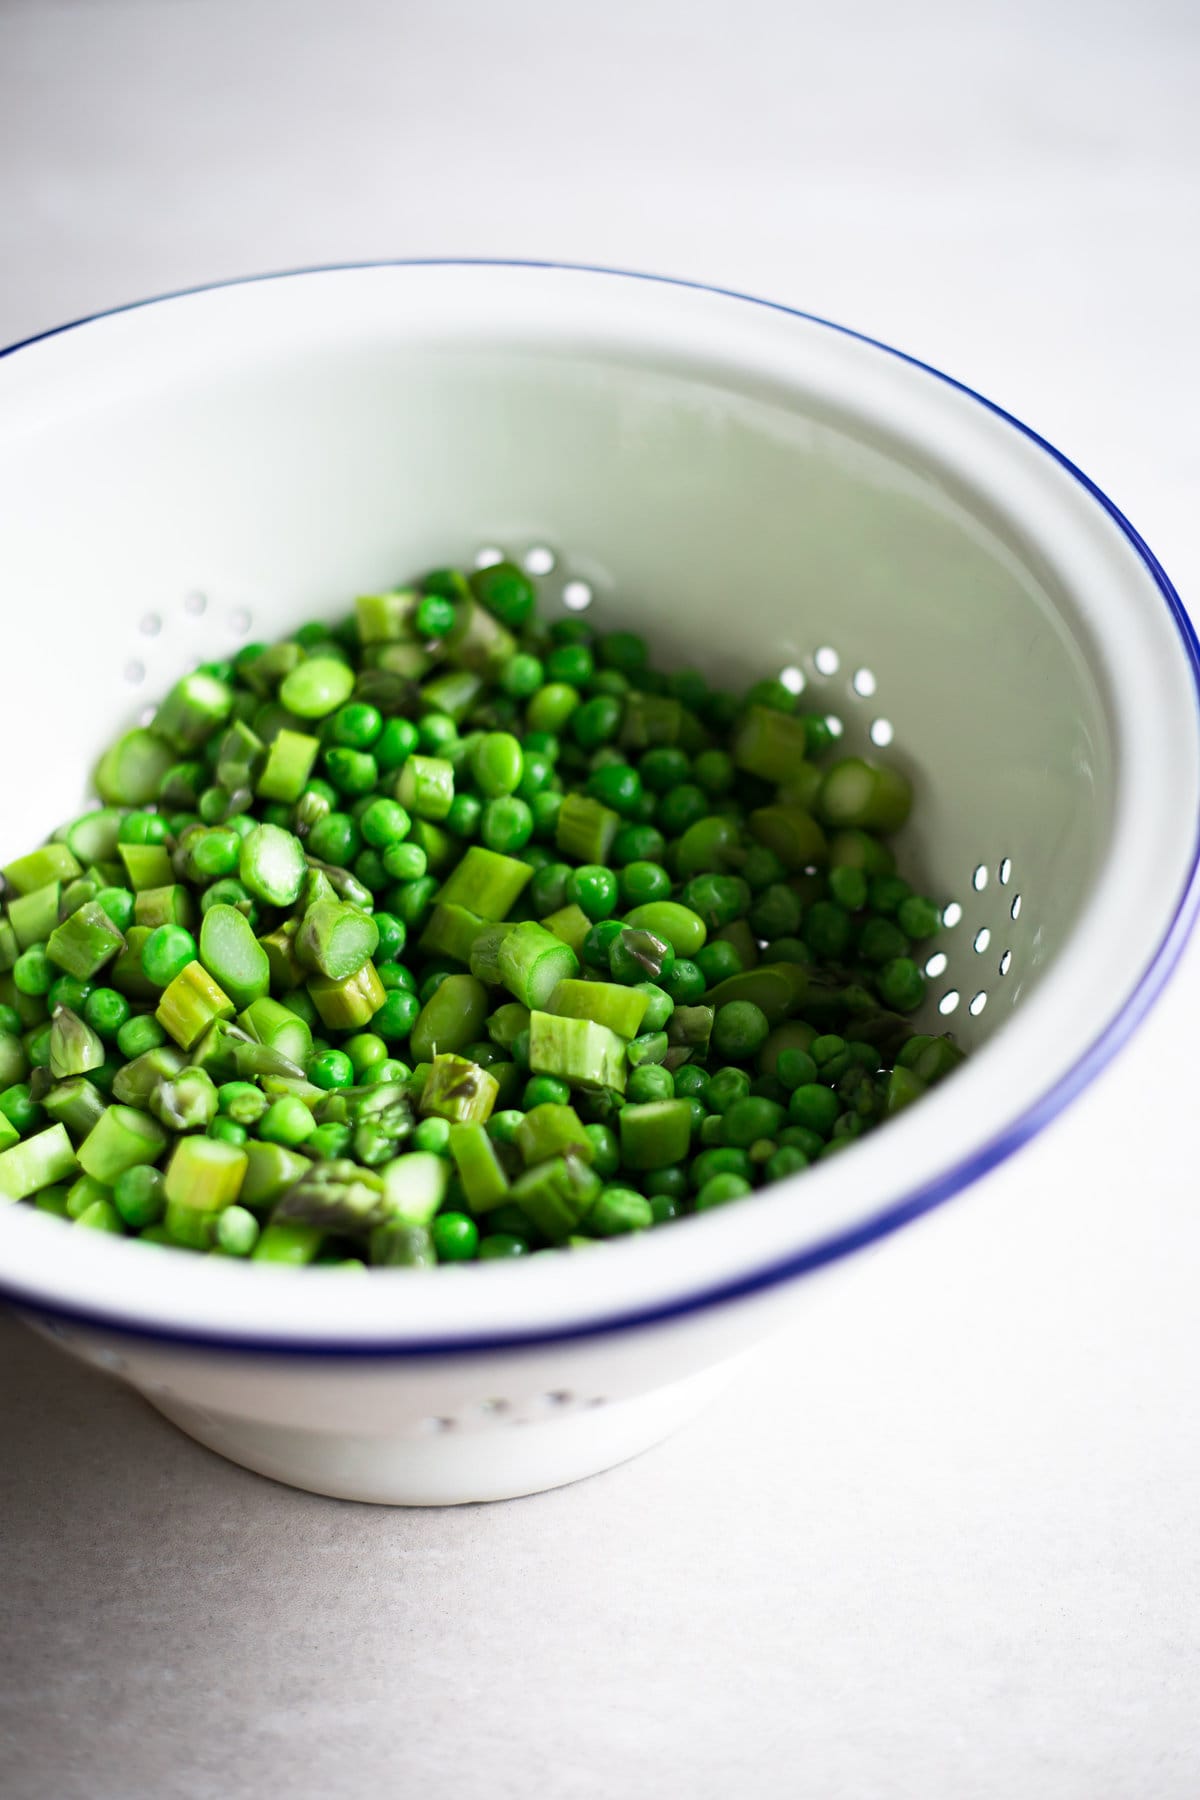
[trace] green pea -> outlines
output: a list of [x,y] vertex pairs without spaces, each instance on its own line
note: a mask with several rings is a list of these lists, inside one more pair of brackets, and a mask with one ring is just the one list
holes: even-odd
[[569,685],[560,683],[548,683],[530,698],[526,712],[527,724],[535,731],[559,734],[580,706],[581,698],[577,690]]
[[724,1055],[738,1061],[746,1060],[757,1052],[765,1042],[769,1033],[769,1023],[763,1011],[751,1001],[729,1001],[716,1009],[712,1037],[714,1045]]
[[509,732],[496,731],[483,734],[475,748],[471,759],[472,775],[482,794],[491,799],[514,794],[520,785],[524,769],[524,760],[520,741]]
[[514,794],[508,794],[489,801],[483,811],[480,826],[480,837],[487,848],[500,854],[511,855],[523,848],[529,841],[533,831],[533,815],[529,805]]
[[329,722],[330,741],[334,744],[361,751],[369,750],[383,732],[383,717],[375,706],[362,702],[350,702],[338,709]]
[[606,867],[596,864],[585,864],[568,875],[565,885],[568,900],[579,906],[586,916],[594,922],[606,919],[615,911],[619,895],[619,884],[616,876]]
[[703,945],[707,934],[704,920],[689,907],[670,900],[655,900],[637,906],[626,915],[625,923],[633,928],[647,930],[669,943],[678,957],[693,958]]
[[348,700],[354,688],[356,676],[348,664],[326,657],[317,657],[299,663],[284,679],[280,688],[280,700],[289,711],[300,719],[318,719],[334,712]]

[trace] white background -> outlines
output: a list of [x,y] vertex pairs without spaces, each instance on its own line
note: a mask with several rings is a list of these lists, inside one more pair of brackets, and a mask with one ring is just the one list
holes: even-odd
[[[696,1428],[637,1463],[575,1489],[505,1506],[413,1515],[328,1502],[270,1486],[190,1445],[128,1395],[0,1321],[0,1788],[8,1800],[446,1797],[868,1797],[1191,1800],[1200,1789],[1198,1558],[1200,1226],[1194,1147],[1200,958],[1195,951],[1137,1043],[1065,1122],[1003,1172],[796,1302],[794,1330]],[[1199,593],[1200,12],[1185,0],[809,4],[530,3],[316,4],[278,0],[0,0],[0,342],[136,296],[223,276],[354,257],[454,253],[573,257],[705,278],[798,304],[896,342],[990,393],[1067,450],[1133,517],[1186,597]]]

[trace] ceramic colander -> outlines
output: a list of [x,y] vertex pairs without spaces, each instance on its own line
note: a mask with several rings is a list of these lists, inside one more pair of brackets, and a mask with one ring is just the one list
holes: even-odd
[[699,666],[726,685],[780,672],[856,751],[882,746],[913,775],[919,797],[901,854],[926,889],[948,902],[947,929],[930,951],[927,1029],[953,1029],[974,1055],[943,1088],[846,1154],[734,1206],[580,1254],[418,1273],[271,1269],[123,1244],[15,1206],[0,1214],[0,1290],[76,1352],[122,1375],[195,1437],[253,1469],[330,1494],[426,1504],[518,1494],[574,1478],[632,1454],[688,1415],[802,1292],[796,1281],[962,1189],[1059,1110],[1121,1042],[1169,971],[1194,912],[1200,761],[1195,640],[1165,575],[1123,517],[1062,455],[971,391],[880,345],[790,310],[683,283],[553,266],[437,262],[320,271],[217,287],[112,313],[20,345],[0,360],[0,584],[9,688],[0,724],[7,789],[0,853],[16,855],[81,806],[92,756],[192,662],[277,633],[432,564],[510,553],[542,576],[546,605],[644,631],[665,661]]

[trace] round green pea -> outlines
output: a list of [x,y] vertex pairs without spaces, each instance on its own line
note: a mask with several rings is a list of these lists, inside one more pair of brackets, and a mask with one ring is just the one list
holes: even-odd
[[112,922],[122,932],[126,931],[133,922],[134,917],[135,899],[134,895],[123,887],[102,887],[96,895],[96,901]]
[[630,1103],[637,1104],[674,1098],[674,1080],[669,1070],[657,1063],[643,1063],[631,1069],[627,1078],[626,1097]]
[[209,1123],[207,1135],[215,1140],[230,1144],[234,1147],[240,1147],[248,1141],[249,1133],[247,1128],[231,1118],[219,1115]]
[[388,1053],[383,1034],[375,1029],[375,1018],[372,1018],[372,1031],[357,1032],[345,1040],[342,1046],[342,1052],[347,1058],[356,1077],[361,1078],[371,1068],[386,1058]]
[[31,998],[41,998],[48,994],[56,978],[56,972],[48,957],[44,944],[35,944],[24,950],[13,965],[12,978],[19,993]]
[[349,703],[339,708],[330,721],[327,728],[330,741],[334,744],[357,750],[367,750],[376,742],[383,730],[383,717],[374,705],[360,701]]
[[355,687],[355,674],[347,663],[328,657],[314,657],[301,662],[286,676],[280,686],[279,697],[283,706],[299,719],[319,719],[333,713],[349,699]]
[[580,706],[581,698],[577,690],[569,685],[560,683],[548,683],[537,691],[529,700],[526,710],[526,720],[531,730],[558,735]]
[[532,1076],[525,1086],[522,1098],[523,1109],[529,1111],[538,1105],[548,1104],[565,1105],[570,1102],[571,1090],[567,1083],[555,1077],[544,1075]]
[[679,958],[672,969],[661,976],[661,985],[676,1005],[689,1005],[698,1002],[706,991],[708,984],[704,973],[692,959]]
[[726,1142],[736,1148],[748,1148],[759,1140],[772,1138],[785,1121],[785,1107],[771,1100],[749,1095],[733,1103],[724,1116]]
[[646,860],[635,860],[625,865],[620,876],[621,899],[627,907],[635,907],[646,903],[663,900],[669,897],[672,884],[670,875],[661,864]]
[[788,1118],[792,1123],[827,1138],[841,1112],[841,1104],[837,1095],[831,1088],[816,1083],[802,1084],[793,1091],[788,1107]]
[[505,1260],[527,1255],[530,1247],[526,1238],[512,1234],[495,1232],[479,1238],[477,1254],[480,1260]]
[[542,685],[545,679],[544,665],[537,656],[524,652],[520,652],[507,660],[500,673],[500,684],[506,694],[517,700],[529,699]]
[[439,1154],[447,1154],[450,1135],[450,1123],[442,1117],[432,1116],[422,1120],[418,1125],[411,1136],[411,1145],[414,1150]]
[[156,987],[165,988],[198,956],[196,941],[190,932],[178,925],[165,924],[155,928],[143,943],[141,958],[142,970],[147,980]]
[[496,731],[483,734],[476,745],[471,758],[472,775],[481,793],[490,800],[514,794],[521,782],[524,766],[524,760],[520,741],[509,732]]
[[466,1214],[459,1212],[447,1212],[437,1216],[432,1223],[430,1229],[435,1251],[440,1262],[456,1262],[472,1260],[476,1254],[480,1239],[479,1229],[475,1221]]
[[751,1190],[750,1182],[743,1176],[731,1172],[717,1174],[709,1178],[696,1192],[695,1205],[697,1212],[702,1212],[724,1204],[748,1194]]
[[419,844],[408,842],[397,842],[388,845],[383,851],[382,860],[385,871],[393,881],[406,882],[417,880],[425,876],[428,865],[427,853]]
[[534,821],[530,806],[514,794],[508,794],[489,801],[483,812],[480,825],[480,836],[485,847],[501,854],[512,855],[526,845],[532,835]]
[[738,1000],[728,1002],[716,1009],[711,1040],[721,1054],[739,1061],[746,1060],[755,1054],[766,1041],[770,1027],[765,1014],[754,1002]]
[[381,796],[375,799],[364,809],[357,822],[362,836],[368,844],[377,849],[384,849],[405,839],[411,830],[412,821],[406,809],[393,799]]
[[308,1062],[306,1072],[309,1080],[315,1085],[326,1090],[353,1085],[355,1078],[355,1071],[350,1057],[340,1050],[329,1048],[312,1057]]
[[149,1165],[141,1164],[127,1169],[118,1175],[112,1187],[111,1199],[123,1222],[132,1229],[141,1230],[158,1223],[165,1211],[164,1176],[162,1171]]
[[316,1123],[310,1110],[297,1095],[285,1095],[273,1101],[259,1123],[258,1130],[261,1139],[294,1149],[302,1144],[313,1132]]
[[329,1121],[316,1128],[305,1141],[305,1152],[316,1158],[334,1160],[347,1156],[353,1144],[354,1131],[350,1125],[339,1122]]
[[629,927],[645,929],[669,943],[678,957],[693,958],[705,943],[707,929],[704,920],[689,907],[670,900],[654,900],[636,906],[626,915],[625,922]]
[[377,1033],[389,1041],[394,1042],[408,1037],[421,1011],[421,1004],[416,994],[405,988],[399,987],[387,993],[384,1002],[372,1017],[372,1026]]
[[606,919],[615,911],[619,895],[618,878],[609,868],[598,864],[585,864],[571,872],[566,881],[566,892],[568,900],[579,906],[589,919],[596,922]]
[[414,620],[418,634],[425,639],[438,640],[447,636],[454,628],[456,617],[456,608],[450,598],[437,594],[426,594],[418,604]]
[[260,1233],[260,1225],[253,1213],[240,1205],[232,1205],[223,1209],[217,1216],[216,1229],[216,1239],[219,1249],[227,1255],[238,1257],[248,1257],[257,1243]]
[[113,988],[99,987],[91,990],[84,1004],[83,1018],[103,1038],[118,1038],[121,1029],[130,1018],[131,1009],[129,1000]]

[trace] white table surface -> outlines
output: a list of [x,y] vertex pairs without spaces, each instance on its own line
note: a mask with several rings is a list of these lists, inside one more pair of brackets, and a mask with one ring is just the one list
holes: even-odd
[[[1200,956],[1195,950],[1136,1044],[1057,1129],[995,1177],[797,1302],[794,1329],[696,1427],[638,1462],[577,1488],[502,1506],[414,1514],[322,1501],[259,1481],[180,1438],[134,1397],[0,1321],[0,1789],[8,1800],[242,1800],[421,1794],[431,1800],[863,1796],[958,1800],[1192,1800],[1200,1788],[1198,1676],[1200,1225],[1193,1132]],[[689,274],[795,302],[882,336],[972,381],[1066,448],[1134,518],[1186,596],[1200,592],[1197,309],[1200,301],[1200,13],[1186,0],[860,4],[438,4],[240,0],[0,0],[0,341],[142,294],[255,270],[395,253],[549,255]]]

